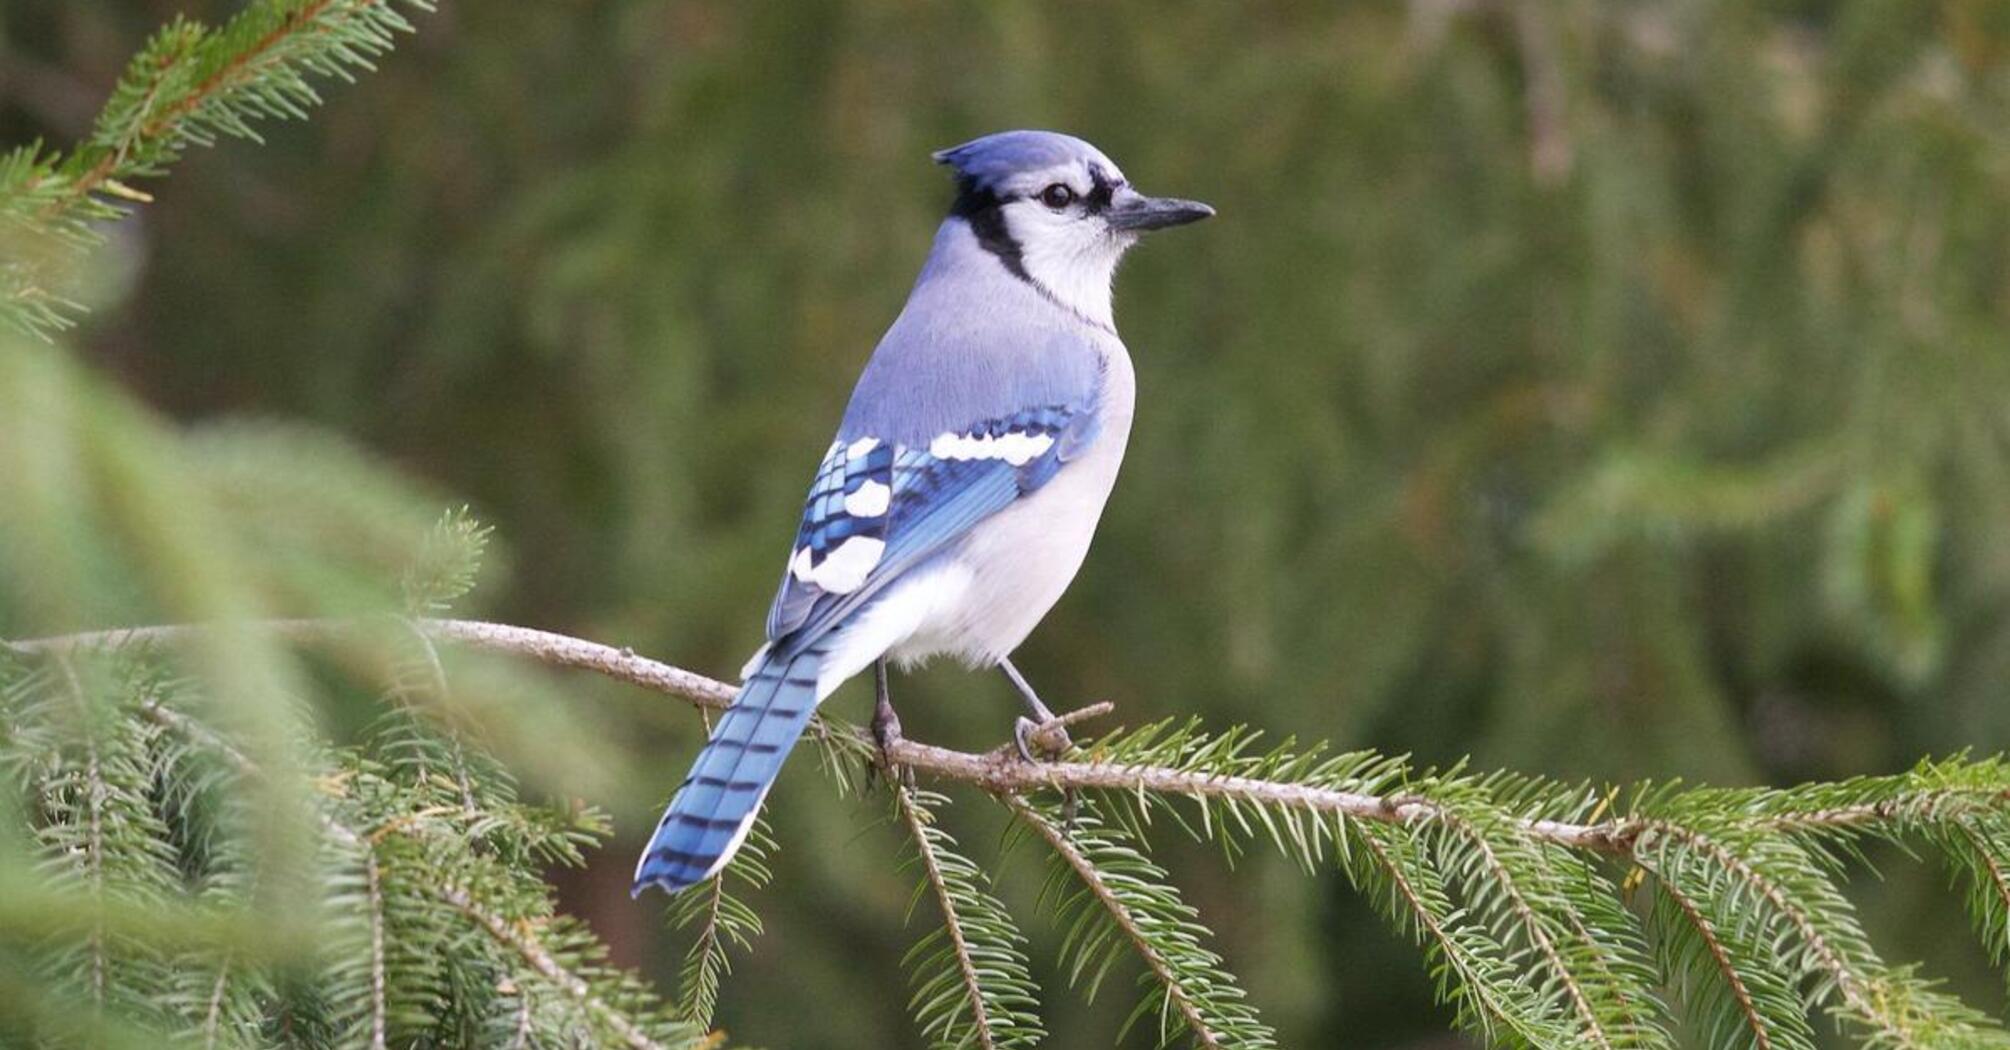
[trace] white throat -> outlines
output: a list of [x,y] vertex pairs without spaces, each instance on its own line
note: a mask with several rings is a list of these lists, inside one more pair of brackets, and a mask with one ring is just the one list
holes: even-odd
[[1119,261],[1136,240],[1135,234],[1116,233],[1099,221],[1054,214],[1033,201],[1018,201],[1004,208],[1006,224],[1019,250],[1019,262],[1029,280],[1059,304],[1097,325],[1114,330],[1112,283]]
[[1115,271],[1122,254],[1122,248],[1098,253],[1054,249],[1050,246],[1028,244],[1022,247],[1022,264],[1032,282],[1061,305],[1102,327],[1114,329],[1112,284]]

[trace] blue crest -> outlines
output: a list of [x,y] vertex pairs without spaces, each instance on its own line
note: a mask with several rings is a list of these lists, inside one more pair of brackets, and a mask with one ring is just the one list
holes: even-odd
[[1015,175],[1047,169],[1071,161],[1097,162],[1112,170],[1116,166],[1092,144],[1073,136],[1045,130],[1016,130],[991,134],[933,154],[934,160],[955,170],[961,178],[981,188],[991,189]]

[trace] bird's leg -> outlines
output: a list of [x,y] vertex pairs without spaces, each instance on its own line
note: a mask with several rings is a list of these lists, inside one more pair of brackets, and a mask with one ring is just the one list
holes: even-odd
[[881,764],[892,774],[893,764],[890,752],[892,745],[903,739],[901,723],[891,703],[887,660],[883,657],[875,662],[876,701],[871,727],[872,734],[880,749]]
[[[1014,740],[1021,757],[1028,762],[1038,761],[1033,752],[1034,735],[1044,727],[1051,726],[1060,739],[1058,754],[1074,746],[1065,726],[1055,725],[1056,717],[1039,697],[1030,684],[1008,658],[1001,658],[998,666],[1020,695],[1032,717],[1021,716],[1014,721]],[[1064,827],[1072,828],[1078,807],[1078,797],[1073,789],[1064,790],[1062,815]]]
[[[1037,761],[1033,748],[1035,732],[1055,722],[1055,716],[1039,697],[1027,680],[1008,659],[1000,659],[999,668],[1021,697],[1031,717],[1020,717],[1015,720],[1014,729],[1015,744],[1021,756],[1029,762]],[[1064,751],[1073,745],[1064,727],[1054,727],[1052,731],[1060,737],[1060,751]]]
[[901,723],[892,705],[890,695],[889,674],[886,660],[882,657],[875,664],[876,705],[871,725],[872,731],[883,752],[894,742],[902,739]]

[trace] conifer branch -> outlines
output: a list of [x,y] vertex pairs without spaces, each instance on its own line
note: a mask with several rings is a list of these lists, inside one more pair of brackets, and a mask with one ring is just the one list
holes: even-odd
[[[900,738],[892,742],[886,756],[893,764],[945,780],[968,783],[999,796],[1046,790],[1087,790],[1214,800],[1405,826],[1444,815],[1444,806],[1418,790],[1377,793],[1221,772],[1202,761],[1179,766],[1128,761],[1121,747],[1102,759],[1026,763],[1008,746],[976,754]],[[551,667],[586,671],[715,710],[723,710],[738,692],[733,685],[620,648],[540,629],[480,621],[421,618],[410,622],[428,638],[464,647],[527,658]],[[1785,799],[1772,809],[1757,808],[1754,825],[1779,834],[1860,830],[1897,822],[1911,824],[1950,819],[1962,812],[2010,813],[2010,788],[1993,783],[1932,785],[1834,805],[1800,808]],[[1571,849],[1630,858],[1649,822],[1625,816],[1587,823],[1531,817],[1517,821],[1528,838]],[[83,650],[180,646],[211,628],[199,623],[109,629],[1,643],[25,655]],[[301,643],[328,643],[373,626],[364,620],[290,619],[260,622],[257,627]],[[862,727],[813,720],[811,732],[845,734],[855,748],[876,752],[878,747]],[[1238,758],[1234,749],[1199,740],[1192,746],[1221,754],[1224,763],[1252,765],[1309,757],[1277,752],[1254,759]],[[1184,753],[1181,744],[1156,742],[1127,750]]]
[[1867,1001],[1862,983],[1841,950],[1832,943],[1819,924],[1796,903],[1780,884],[1759,870],[1745,858],[1710,838],[1687,827],[1657,822],[1650,830],[1681,842],[1704,855],[1755,890],[1773,910],[1791,924],[1820,967],[1826,971],[1849,1005],[1874,1023],[1883,1023],[1879,1011]]
[[698,928],[680,969],[678,983],[681,1000],[677,1007],[680,1017],[703,1028],[710,1028],[720,992],[722,977],[730,973],[729,943],[746,951],[765,930],[758,912],[735,894],[730,884],[738,882],[748,890],[759,890],[772,879],[767,857],[775,845],[764,821],[757,817],[751,832],[734,858],[701,889],[678,896],[666,920],[673,929]]
[[[64,168],[72,175],[61,195],[47,207],[47,217],[76,206],[121,173],[149,174],[187,143],[207,144],[215,131],[257,140],[248,117],[305,117],[305,108],[320,100],[302,76],[304,72],[347,78],[349,67],[370,69],[369,57],[389,50],[391,32],[411,30],[388,0],[268,0],[253,5],[213,34],[188,21],[173,22],[137,57],[102,118],[90,145],[73,156]],[[192,72],[203,74],[190,85],[176,83]],[[423,10],[427,0],[404,0]]]
[[935,809],[948,803],[946,798],[896,781],[892,792],[896,815],[908,832],[922,876],[909,911],[928,895],[942,916],[942,926],[914,944],[903,961],[913,972],[916,989],[910,1004],[922,1029],[939,1047],[964,1048],[974,1039],[980,1048],[1037,1046],[1046,1036],[1037,1014],[1037,991],[1022,946],[1024,939],[1002,904],[985,889],[986,877],[978,866],[957,851],[957,841],[938,822]]
[[[85,878],[91,900],[102,908],[104,900],[104,801],[112,792],[104,780],[95,715],[72,661],[66,656],[59,656],[54,662],[62,681],[64,691],[74,708],[85,750],[82,791],[85,807],[85,837],[82,848]],[[105,931],[102,921],[94,917],[86,945],[89,965],[89,986],[93,1008],[101,1011],[105,1007],[106,987]]]
[[211,1050],[215,1047],[221,1027],[225,993],[228,987],[228,980],[230,959],[227,954],[217,969],[217,976],[213,982],[209,999],[204,1013],[203,1032],[203,1044],[206,1050]]
[[685,999],[680,1008],[683,1016],[702,1026],[709,1026],[716,1008],[719,972],[725,965],[720,936],[720,918],[726,895],[723,871],[711,879],[702,892],[691,895],[698,903],[697,909],[702,918],[699,931],[687,954],[684,973],[680,977],[680,987]]
[[454,907],[488,933],[495,941],[513,951],[544,978],[569,995],[610,1029],[617,1033],[631,1050],[669,1050],[630,1021],[622,1011],[600,1000],[586,980],[562,965],[545,947],[527,924],[511,922],[489,910],[464,888],[450,884],[435,887],[433,891],[438,898]]
[[[1782,961],[1793,971],[1783,988],[1791,989],[1802,977],[1814,981],[1808,1002],[1819,1003],[1833,995],[1840,998],[1840,1013],[1865,1028],[1870,1045],[1908,1050],[1942,1047],[2010,1047],[2010,1037],[1986,1018],[1915,978],[1906,968],[1892,970],[1879,961],[1853,917],[1849,904],[1821,872],[1818,861],[1789,839],[1744,840],[1736,848],[1704,829],[1657,819],[1645,829],[1636,862],[1659,879],[1676,884],[1688,878],[1684,859],[1698,859],[1706,869],[1705,883],[1728,883],[1727,899],[1740,907],[1742,920],[1719,914],[1714,922],[1741,921],[1773,935],[1756,938],[1776,950],[1791,943]],[[1763,961],[1764,956],[1749,952],[1744,955]]]
[[937,850],[929,835],[930,828],[923,821],[932,822],[932,816],[925,818],[909,787],[898,786],[893,793],[899,815],[915,847],[925,886],[932,894],[943,919],[943,929],[962,989],[972,1032],[982,1050],[995,1050],[985,994],[950,890],[945,881]]
[[[1537,909],[1532,903],[1515,869],[1501,860],[1493,843],[1470,822],[1454,811],[1448,810],[1442,818],[1447,825],[1469,842],[1487,877],[1509,907],[1513,923],[1536,951],[1555,983],[1560,986],[1591,1045],[1603,1050],[1613,1050],[1614,1044],[1589,997],[1560,951],[1549,927],[1560,918],[1557,913],[1570,914],[1567,908]],[[1595,950],[1597,946],[1586,937],[1584,942]]]
[[530,1047],[534,1029],[532,1005],[529,991],[521,993],[516,1018],[516,1027],[511,1044],[513,1050],[526,1050]]
[[101,238],[93,224],[123,216],[126,203],[153,199],[125,181],[160,175],[190,145],[209,145],[222,135],[258,141],[254,121],[303,117],[321,99],[309,77],[349,79],[391,49],[395,35],[413,28],[400,9],[428,10],[431,0],[252,0],[243,10],[215,30],[181,17],[162,28],[132,60],[111,93],[88,141],[67,156],[30,146],[0,154],[0,225],[22,234],[20,242],[47,241],[0,260],[0,321],[38,335],[67,326],[82,306],[49,286],[68,283],[48,273],[59,257],[96,244]]
[[1968,904],[1973,926],[1987,947],[1992,963],[2002,965],[2010,954],[2010,869],[2006,869],[2004,844],[1992,840],[1992,830],[1978,818],[1965,818],[1953,822],[1954,833],[1945,843],[1949,851],[1948,863],[1957,874],[1965,872],[1971,883]]
[[[1091,990],[1121,951],[1141,957],[1152,988],[1130,1020],[1158,1012],[1161,1039],[1184,1029],[1202,1045],[1261,1045],[1271,1038],[1211,951],[1191,910],[1131,838],[1159,813],[1232,850],[1261,837],[1310,866],[1331,849],[1351,878],[1425,945],[1443,999],[1457,1004],[1462,1025],[1512,1045],[1652,1050],[1670,1044],[1658,988],[1673,987],[1716,1041],[1761,1050],[1811,1050],[1806,1010],[1826,1004],[1862,1028],[1870,1046],[2010,1046],[1995,1024],[1910,973],[1878,961],[1831,876],[1862,836],[1932,841],[1971,879],[1970,911],[1993,952],[2010,945],[2010,851],[1996,831],[2010,820],[2010,763],[2002,759],[1929,761],[1904,774],[1785,789],[1645,789],[1609,816],[1611,797],[1532,779],[1424,770],[1369,752],[1333,755],[1291,743],[1261,747],[1251,730],[1206,734],[1195,721],[1158,723],[1097,737],[1055,762],[1027,763],[1009,747],[974,754],[898,738],[881,751],[863,728],[825,717],[811,730],[840,767],[871,756],[913,773],[975,786],[1006,805],[1080,888],[1063,906],[1078,909],[1064,950]],[[922,796],[900,787],[896,815],[916,841],[923,886],[944,914],[934,978],[916,993],[923,1029],[949,1045],[1006,1046],[1018,1039],[1000,1002],[1031,1007],[1035,991],[1014,959],[1009,917],[990,922],[976,872],[925,814]],[[431,646],[446,644],[526,657],[550,667],[586,670],[716,710],[730,704],[735,687],[616,647],[511,625],[412,616],[396,622],[422,639],[424,693],[436,691],[445,672]],[[14,642],[23,658],[183,644],[210,628],[184,624]],[[688,895],[702,928],[687,1017],[709,1016],[732,907],[721,884],[712,898]],[[1651,953],[1602,866],[1614,858],[1634,863],[1662,889],[1645,926],[1659,931]],[[396,637],[372,621],[290,620],[262,626],[299,644],[348,644]],[[1116,824],[1089,817],[1069,826],[1037,795],[1080,791],[1115,806]],[[419,778],[429,812],[466,810],[438,778]],[[417,720],[407,762],[444,754]],[[166,705],[146,703],[146,718],[207,734]],[[567,996],[575,986],[544,972],[534,952],[524,960]],[[442,900],[453,884],[429,881],[420,891]],[[1182,798],[1197,808],[1198,822],[1172,804]]]
[[367,916],[369,929],[370,973],[370,1050],[385,1050],[387,1019],[386,968],[384,944],[384,902],[380,871],[375,852],[367,843],[363,845]]
[[[612,1001],[599,990],[601,983],[567,964],[566,959],[580,956],[576,942],[556,951],[538,933],[541,920],[530,916],[509,918],[488,901],[494,877],[441,857],[420,869],[408,864],[400,876],[430,898],[449,907],[578,1006],[596,1030],[603,1029],[634,1050],[671,1050],[639,1022],[642,997],[633,987],[611,986],[620,1001]],[[367,835],[324,805],[317,818],[328,841],[361,858],[367,931],[365,992],[368,1002],[368,1045],[387,1046],[392,1019],[388,886],[378,851],[397,838],[423,847],[431,839],[444,839],[460,846],[468,837],[468,829],[494,822],[488,810],[468,815],[455,806],[434,809],[434,814],[461,813],[466,824],[440,833],[428,828],[425,813],[408,820],[392,820]],[[137,707],[138,715],[215,751],[239,776],[265,776],[259,765],[202,722],[150,696]],[[532,994],[530,989],[518,989],[517,1032],[525,1031]]]
[[1158,939],[1145,933],[1129,899],[1106,878],[1100,865],[1077,846],[1077,842],[1022,797],[1007,796],[1007,804],[1020,819],[1037,834],[1076,877],[1093,900],[1121,932],[1163,990],[1166,1004],[1176,1011],[1186,1029],[1200,1045],[1213,1049],[1230,1045],[1203,1012],[1194,995],[1159,946]]
[[1705,946],[1752,1039],[1753,1050],[1774,1050],[1769,1025],[1757,1007],[1752,994],[1726,946],[1710,920],[1689,897],[1673,884],[1664,880],[1657,880],[1656,884],[1668,902],[1676,908],[1689,927]]
[[[1983,874],[1983,881],[1994,898],[1996,908],[2003,914],[2010,914],[2010,875],[2006,874],[2003,863],[1990,851],[1971,821],[1963,820],[1955,822],[1954,826],[1971,851],[1970,855]],[[2000,955],[2002,950],[2000,945],[1991,945],[1992,955]]]
[[1438,997],[1457,996],[1461,1024],[1491,1041],[1503,1030],[1512,1034],[1519,1045],[1544,1046],[1559,1042],[1560,1033],[1552,1031],[1520,985],[1513,982],[1502,963],[1475,928],[1458,926],[1458,913],[1433,872],[1414,857],[1411,843],[1398,841],[1394,830],[1363,829],[1356,839],[1372,863],[1347,868],[1357,886],[1367,888],[1380,883],[1387,891],[1381,905],[1395,922],[1411,931],[1426,948],[1438,975]]

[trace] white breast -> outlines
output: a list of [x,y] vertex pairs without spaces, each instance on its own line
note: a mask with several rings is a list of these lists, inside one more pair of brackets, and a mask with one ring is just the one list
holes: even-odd
[[1099,431],[1088,448],[1063,465],[1045,486],[977,525],[954,554],[896,583],[845,631],[822,668],[820,696],[885,654],[907,663],[947,654],[974,665],[992,665],[1018,647],[1063,594],[1083,562],[1122,461],[1134,412],[1135,378],[1122,344],[1111,338],[1099,408]]
[[944,652],[980,666],[991,664],[1015,650],[1059,599],[1080,568],[1121,465],[1133,416],[1134,380],[1131,364],[1121,345],[1112,339],[1099,414],[1100,429],[1090,447],[1062,467],[1044,487],[976,526],[952,562],[959,591],[952,600],[937,600],[935,614],[892,652],[906,662]]

